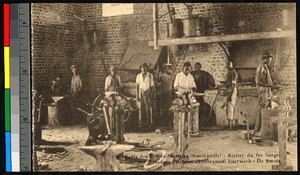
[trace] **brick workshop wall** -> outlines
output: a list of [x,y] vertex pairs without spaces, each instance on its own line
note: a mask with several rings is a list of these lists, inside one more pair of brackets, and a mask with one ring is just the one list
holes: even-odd
[[[193,14],[197,14],[203,17],[208,17],[213,26],[212,35],[239,33],[275,31],[282,26],[282,17],[281,15],[282,9],[287,8],[291,12],[289,17],[290,21],[294,21],[290,24],[291,28],[295,29],[295,6],[291,6],[285,3],[277,4],[268,3],[236,4],[233,8],[232,4],[195,3],[193,6],[194,7]],[[193,66],[195,62],[202,62],[202,69],[209,72],[215,79],[217,83],[225,80],[227,72],[226,65],[227,58],[222,49],[218,44],[195,44],[190,46],[185,59],[183,59],[182,54],[176,54],[172,61],[176,66],[176,61],[180,60],[173,76],[180,71],[184,62],[189,60]],[[290,57],[281,73],[279,74],[279,78],[282,83],[288,85],[286,88],[296,94],[295,86],[296,88],[296,54],[295,49],[291,50],[282,44],[279,51],[279,58],[285,58]],[[254,124],[255,115],[257,110],[257,100],[253,97],[248,97],[244,98],[240,97],[237,102],[240,111],[248,114],[251,118],[249,123]],[[171,3],[170,6],[176,9],[176,19],[183,19],[187,17],[187,11],[186,6],[180,3]],[[160,37],[165,39],[166,33],[166,16],[160,22]],[[218,125],[225,125],[227,121],[223,121],[225,114],[223,110],[217,110]],[[207,93],[206,101],[211,105],[216,93],[212,92],[213,93]],[[167,11],[166,5],[162,4],[160,6],[160,15]],[[269,49],[274,56],[276,52],[277,41],[276,41],[273,48]],[[224,103],[224,99],[221,97],[217,102],[216,106],[220,106]],[[285,43],[290,47],[295,48],[295,44],[291,41],[293,43]],[[241,115],[240,121],[240,125],[244,119]],[[176,47],[171,47],[171,51],[176,50]],[[295,108],[295,99],[292,104]],[[250,106],[254,106],[256,108],[247,108]],[[261,49],[267,46],[261,45]],[[238,110],[235,114],[239,115]]]
[[[33,44],[33,61],[35,65],[33,71],[36,80],[34,83],[36,87],[45,87],[48,82],[53,78],[55,69],[66,77],[72,76],[69,67],[71,62],[78,62],[81,68],[87,90],[87,98],[91,98],[95,96],[97,88],[103,89],[106,73],[102,63],[102,58],[107,66],[114,65],[118,65],[122,58],[131,40],[153,40],[152,13],[152,3],[146,4],[134,4],[134,14],[111,17],[102,17],[102,4],[33,4],[32,8],[33,14],[32,18]],[[195,3],[193,13],[198,14],[204,17],[208,17],[213,25],[212,35],[251,32],[274,31],[281,23],[281,10],[287,6],[287,4],[283,4],[278,5],[270,3],[262,4],[241,4],[233,8],[225,4],[203,3]],[[173,67],[174,71],[173,78],[180,70],[185,61],[190,61],[194,65],[195,62],[201,62],[203,69],[212,74],[217,82],[225,80],[227,71],[225,63],[227,59],[221,47],[217,44],[197,44],[189,46],[185,59],[182,53],[171,55],[171,60],[174,66],[180,58],[177,68]],[[295,91],[295,75],[296,71],[295,62],[295,50],[292,50],[290,58],[281,74],[281,79],[283,83],[288,83],[291,90]],[[176,8],[176,18],[182,19],[187,17],[187,8],[181,3],[171,3],[170,5]],[[121,79],[126,82],[134,81],[137,72],[121,71]],[[160,38],[166,37],[166,18],[160,19]],[[159,16],[167,11],[165,4],[159,4]],[[73,13],[85,20],[84,29],[82,28],[81,21],[73,17]],[[171,51],[176,50],[176,47],[171,47]],[[96,31],[95,36],[93,31]]]
[[73,15],[81,16],[81,8],[78,4],[48,3],[33,3],[31,8],[32,16],[31,14],[32,30],[32,71],[34,79],[33,82],[33,88],[36,89],[42,93],[48,93],[50,89],[50,83],[56,76],[61,75],[63,80],[64,81],[69,85],[72,74],[70,70],[70,65],[73,63],[81,63],[75,57],[76,50],[81,47],[82,25],[80,20],[76,19]]
[[[125,53],[127,47],[131,41],[142,40],[151,40],[153,31],[151,26],[152,16],[152,4],[134,4],[134,14],[130,15],[126,15],[109,17],[102,17],[102,4],[85,4],[83,6],[84,10],[82,18],[86,20],[85,30],[88,32],[94,31],[98,31],[100,40],[96,47],[94,51],[90,52],[85,55],[86,62],[85,63],[88,70],[86,71],[87,75],[89,84],[90,94],[91,96],[99,87],[103,92],[106,73],[101,60],[102,58],[107,68],[112,65],[118,65],[123,57]],[[120,74],[123,82],[131,82],[135,80],[135,77],[138,72],[133,72],[121,71]]]

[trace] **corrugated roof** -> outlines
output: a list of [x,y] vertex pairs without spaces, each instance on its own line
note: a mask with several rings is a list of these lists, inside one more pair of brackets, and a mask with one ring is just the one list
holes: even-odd
[[152,47],[148,45],[148,41],[133,41],[128,47],[122,60],[120,64],[119,63],[119,68],[125,70],[138,70],[140,65],[146,62],[151,65],[150,66],[149,69],[154,69],[154,67],[159,57],[162,50],[162,48],[157,49],[159,50],[154,50],[152,45]]

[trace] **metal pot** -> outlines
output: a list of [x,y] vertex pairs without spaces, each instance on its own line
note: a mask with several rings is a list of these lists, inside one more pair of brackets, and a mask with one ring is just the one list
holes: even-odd
[[168,24],[168,37],[171,38],[178,38],[182,37],[183,33],[183,28],[182,21],[180,19],[176,19],[175,22],[169,23]]
[[188,19],[183,19],[183,32],[185,37],[189,37],[198,35],[196,33],[197,24],[199,27],[199,19],[197,18],[186,18]]
[[211,34],[210,29],[209,18],[203,17],[202,16],[199,20],[199,33],[198,31],[199,36],[207,36]]

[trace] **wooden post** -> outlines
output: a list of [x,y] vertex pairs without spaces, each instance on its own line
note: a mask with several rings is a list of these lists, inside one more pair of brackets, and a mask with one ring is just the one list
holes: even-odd
[[178,142],[177,141],[179,137],[178,131],[177,133],[179,127],[178,123],[180,122],[178,122],[179,116],[178,118],[179,114],[179,110],[178,106],[173,106],[172,111],[173,109],[174,115],[173,122],[174,126],[173,131],[174,129],[174,143],[175,151],[178,146]]
[[191,122],[190,123],[191,134],[195,134],[199,133],[199,123],[197,122],[199,122],[198,118],[199,120],[199,110],[198,112],[199,106],[201,104],[197,103],[192,103],[190,109]]
[[191,112],[187,112],[189,113],[186,113],[187,118],[186,123],[187,121],[186,125],[186,129],[187,128],[185,133],[187,138],[188,139],[189,139],[191,130]]
[[109,111],[109,122],[110,128],[112,133],[114,133],[113,124],[113,120],[114,116],[113,118],[114,114],[113,107],[110,106],[108,109]]
[[116,107],[114,112],[115,116],[114,115],[115,121],[114,119],[115,123],[115,141],[118,143],[116,144],[120,144],[124,143],[124,110],[122,109],[120,109]]
[[290,110],[290,108],[289,101],[291,97],[290,93],[282,93],[272,99],[269,100],[274,101],[278,103],[280,105],[277,107],[278,113],[278,117],[274,117],[273,122],[278,123],[278,135],[279,155],[279,165],[274,165],[272,166],[272,170],[285,171],[291,171],[293,170],[293,166],[287,165],[287,151],[286,147],[287,141],[287,124],[290,123],[296,123],[296,119],[294,119],[290,118],[288,114]]
[[114,126],[115,126],[114,130],[115,138],[114,140],[119,144],[121,142],[120,139],[120,124],[119,120],[120,121],[119,119],[120,115],[119,116],[120,112],[120,109],[119,111],[118,106],[116,106],[114,110],[114,117],[113,115],[114,121]]
[[153,3],[153,21],[156,21],[153,24],[153,32],[154,50],[158,50],[159,48],[158,44],[159,30],[159,24],[158,20],[156,20],[158,17],[158,7],[157,3]]
[[119,137],[119,143],[124,143],[125,142],[124,137],[124,109],[121,114],[120,116],[119,114],[119,124],[120,128]]

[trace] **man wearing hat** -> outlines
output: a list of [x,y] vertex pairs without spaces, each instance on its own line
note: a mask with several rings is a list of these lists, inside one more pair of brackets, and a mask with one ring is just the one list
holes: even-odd
[[140,67],[141,71],[142,72],[137,75],[136,80],[137,88],[136,92],[137,100],[140,101],[140,106],[139,125],[138,127],[141,129],[145,126],[149,128],[151,128],[153,123],[152,118],[152,104],[151,102],[154,85],[154,79],[152,74],[148,72],[149,66],[147,63],[143,63]]
[[75,122],[76,119],[77,121],[76,116],[77,118],[80,114],[77,110],[78,107],[80,107],[82,99],[81,98],[82,82],[80,77],[78,73],[78,70],[76,65],[72,65],[71,68],[71,70],[73,74],[71,81],[71,112],[72,118],[70,120],[73,122]]
[[77,71],[77,67],[76,65],[72,65],[71,68],[71,70],[73,74],[71,81],[71,95],[73,96],[78,94],[82,87],[82,82],[80,76],[79,76]]
[[267,107],[271,107],[271,104],[268,99],[272,96],[272,89],[278,89],[279,87],[275,85],[274,84],[270,74],[269,67],[268,67],[271,63],[273,57],[272,56],[269,51],[265,51],[262,56],[262,63],[259,64],[256,70],[256,75],[255,80],[258,92],[260,111],[255,123],[254,134],[254,136],[258,136],[261,129],[261,111],[262,109],[266,109]]

